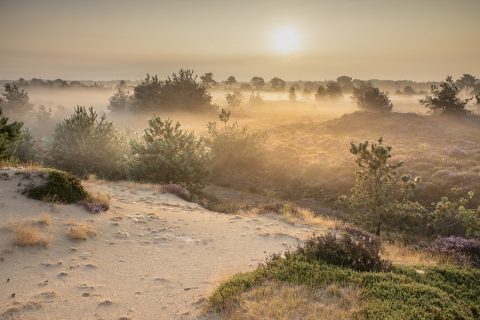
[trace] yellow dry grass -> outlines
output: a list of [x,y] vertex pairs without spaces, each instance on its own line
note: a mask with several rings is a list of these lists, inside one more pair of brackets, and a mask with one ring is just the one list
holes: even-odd
[[50,242],[50,239],[36,227],[33,225],[26,224],[22,224],[10,229],[14,234],[14,243],[19,246],[23,247],[30,246],[34,246],[47,247]]
[[382,258],[390,261],[394,264],[406,266],[432,266],[440,264],[445,263],[445,259],[441,259],[443,258],[427,252],[419,251],[405,246],[392,244],[385,244],[381,254]]
[[101,206],[106,210],[110,209],[109,208],[110,201],[110,197],[109,195],[104,193],[96,192],[97,193],[89,194],[87,197],[85,201],[97,204]]
[[66,228],[65,227],[66,233],[68,238],[75,241],[86,240],[89,238],[96,236],[96,233],[92,226],[85,224],[73,222],[68,222]]
[[339,227],[342,223],[339,221],[329,217],[322,215],[318,215],[314,214],[311,210],[305,208],[284,206],[279,212],[273,211],[264,210],[263,208],[256,208],[245,210],[239,210],[235,213],[237,214],[245,216],[268,215],[269,214],[291,224],[305,224],[323,228],[327,229],[331,229]]
[[42,213],[36,221],[35,219],[35,223],[38,225],[43,226],[50,226],[52,222],[52,217],[47,213]]
[[253,319],[251,320],[270,319],[288,320],[295,319],[352,319],[357,311],[360,310],[360,290],[355,287],[341,287],[333,284],[325,288],[317,289],[302,285],[294,285],[282,284],[271,282],[252,289],[242,294],[238,303],[229,307],[225,313],[224,319],[234,320]]

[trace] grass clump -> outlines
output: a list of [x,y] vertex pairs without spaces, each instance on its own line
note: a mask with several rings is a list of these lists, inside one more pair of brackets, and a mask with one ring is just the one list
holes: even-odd
[[49,238],[37,228],[31,225],[24,224],[18,227],[13,230],[14,234],[14,243],[18,246],[23,247],[32,246],[47,247],[50,242]]
[[27,189],[25,192],[28,197],[38,200],[66,203],[75,203],[84,199],[87,197],[87,193],[81,184],[80,179],[68,173],[59,170],[49,169],[39,174],[46,180],[44,182]]
[[72,240],[77,241],[84,241],[88,239],[89,238],[94,237],[96,236],[96,232],[94,230],[90,225],[86,224],[82,224],[74,222],[71,222],[67,224],[66,231],[67,237]]
[[93,213],[98,213],[106,211],[109,209],[110,197],[105,194],[98,193],[94,194],[88,194],[85,198],[77,203],[87,211]]

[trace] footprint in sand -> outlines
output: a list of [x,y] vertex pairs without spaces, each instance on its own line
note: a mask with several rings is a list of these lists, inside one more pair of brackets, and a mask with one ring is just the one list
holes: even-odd
[[84,265],[85,270],[86,269],[91,269],[89,270],[93,269],[97,269],[98,267],[94,264],[88,264]]
[[109,299],[105,299],[97,304],[99,305],[97,306],[101,307],[105,307],[112,306],[114,303]]
[[46,292],[42,292],[36,295],[35,294],[35,298],[41,299],[44,300],[52,300],[57,297],[57,295],[55,291],[44,291]]

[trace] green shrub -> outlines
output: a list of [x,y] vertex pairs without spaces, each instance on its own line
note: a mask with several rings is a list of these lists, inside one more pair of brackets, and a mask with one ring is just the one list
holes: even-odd
[[171,120],[162,120],[157,115],[149,119],[149,127],[146,129],[142,138],[131,141],[131,153],[127,164],[129,176],[134,180],[165,184],[171,183],[183,185],[192,190],[195,191],[202,187],[208,174],[208,170],[207,165],[208,161],[207,154],[203,139],[197,139],[193,132],[187,132],[180,129],[180,123],[173,124]]
[[418,101],[435,114],[458,115],[463,115],[471,113],[466,107],[468,103],[473,99],[471,98],[463,99],[459,98],[460,90],[456,85],[451,76],[448,76],[445,81],[440,82],[440,89],[435,85],[431,85],[431,95],[428,95]]
[[38,185],[26,189],[25,192],[28,197],[39,200],[67,203],[75,203],[85,199],[88,195],[81,184],[80,179],[73,175],[59,170],[49,169],[39,173],[43,181]]
[[210,150],[211,160],[210,164],[212,175],[212,179],[222,184],[240,175],[254,180],[263,169],[263,156],[266,145],[267,136],[265,132],[257,132],[251,131],[246,127],[239,127],[237,123],[229,124],[230,112],[222,109],[219,115],[219,119],[223,122],[223,126],[219,128],[215,122],[208,123],[208,129],[209,135],[206,141]]
[[474,209],[466,208],[469,202],[475,194],[471,191],[465,194],[463,194],[462,188],[453,188],[452,192],[457,199],[448,200],[450,199],[447,197],[442,197],[442,199],[436,203],[435,209],[433,213],[433,220],[431,224],[435,235],[448,236],[480,237],[480,208]]
[[97,113],[91,108],[87,109],[82,106],[77,106],[71,116],[58,124],[53,135],[49,152],[49,159],[51,164],[55,167],[75,174],[83,177],[92,174],[111,179],[118,179],[125,177],[123,163],[127,148],[126,139],[115,129],[114,125],[103,116],[99,118]]
[[7,152],[9,158],[12,158],[19,161],[23,163],[31,162],[35,162],[40,159],[39,154],[41,150],[39,149],[35,140],[31,132],[28,128],[24,128],[21,133],[18,143],[14,145],[12,144]]
[[360,271],[377,271],[387,267],[387,263],[380,258],[381,241],[378,237],[366,233],[355,238],[349,234],[345,234],[341,236],[330,234],[314,237],[306,241],[304,245],[298,248],[294,255],[302,256],[310,260],[316,260],[339,266],[351,268]]
[[[361,215],[360,221],[375,230],[376,234],[380,235],[381,229],[391,217],[404,218],[411,218],[413,212],[413,217],[425,211],[423,207],[419,204],[410,200],[413,194],[415,188],[420,179],[416,178],[412,180],[410,176],[406,175],[399,177],[397,169],[403,165],[403,162],[390,163],[392,146],[384,146],[382,138],[380,138],[377,145],[374,143],[370,145],[368,141],[357,144],[351,143],[350,152],[356,156],[356,162],[357,166],[356,179],[350,198],[343,196],[340,200],[346,200],[352,209],[359,211]],[[407,219],[403,219],[402,223],[408,223]],[[414,221],[410,223],[416,224],[418,221]]]
[[170,110],[187,111],[213,111],[215,106],[211,103],[212,97],[207,91],[206,87],[202,86],[194,74],[193,70],[188,70],[180,69],[178,73],[174,73],[164,81],[159,80],[157,76],[152,77],[148,74],[144,81],[135,87],[132,98],[133,110],[141,112],[150,111]]
[[354,88],[352,97],[355,102],[360,109],[365,111],[384,112],[389,112],[393,109],[393,105],[389,98],[387,93],[381,92],[378,88],[373,86],[370,82],[362,82]]
[[[0,159],[3,159],[4,157],[9,155],[7,151],[15,148],[17,143],[21,136],[21,129],[23,124],[16,122],[9,123],[8,118],[2,116],[2,110],[0,107]],[[0,102],[1,105],[1,99]]]

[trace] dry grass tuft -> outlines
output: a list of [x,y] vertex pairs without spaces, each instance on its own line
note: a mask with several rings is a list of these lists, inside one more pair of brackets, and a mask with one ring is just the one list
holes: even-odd
[[381,255],[382,258],[391,261],[393,264],[407,266],[417,266],[421,265],[426,266],[433,266],[441,264],[446,262],[444,258],[434,255],[434,254],[413,249],[405,246],[390,244],[386,244],[383,248]]
[[338,228],[342,223],[340,221],[321,215],[317,215],[308,209],[294,206],[286,205],[281,206],[275,205],[264,205],[266,206],[253,208],[248,210],[244,209],[236,211],[236,214],[247,216],[254,216],[259,215],[272,214],[291,224],[305,224],[328,229]]
[[72,222],[68,223],[65,229],[68,238],[75,241],[86,240],[89,238],[94,237],[96,236],[96,232],[94,231],[93,227],[87,224],[83,224]]
[[40,226],[50,226],[52,222],[52,217],[47,213],[42,213],[36,221],[35,219],[35,224],[39,225]]
[[47,247],[51,240],[36,227],[32,225],[26,224],[22,224],[10,230],[14,233],[14,243],[19,246],[23,247],[30,246],[34,246]]
[[340,287],[334,284],[322,289],[317,289],[302,285],[296,285],[280,284],[271,282],[255,288],[244,293],[240,296],[240,300],[234,305],[229,307],[225,313],[225,319],[235,320],[248,319],[277,319],[281,320],[300,319],[352,319],[355,313],[360,310],[360,289],[353,287]]

